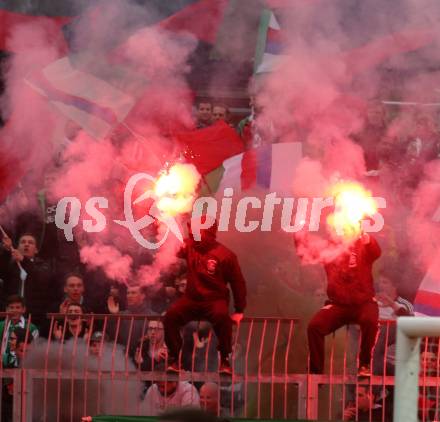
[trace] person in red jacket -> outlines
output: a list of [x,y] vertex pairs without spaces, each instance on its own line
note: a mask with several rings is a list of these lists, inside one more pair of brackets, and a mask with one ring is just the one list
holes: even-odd
[[376,339],[378,331],[378,305],[375,299],[372,271],[373,262],[381,256],[381,250],[376,240],[369,234],[363,233],[347,250],[325,265],[328,284],[327,289],[328,302],[314,316],[308,326],[308,338],[310,353],[310,372],[317,374],[323,373],[324,365],[324,356],[325,336],[347,324],[359,324],[361,331],[361,340],[358,376],[369,376],[371,355]]
[[[210,322],[218,339],[221,358],[219,371],[223,373],[231,373],[231,367],[229,361],[232,345],[232,322],[240,323],[246,304],[246,285],[236,255],[216,240],[217,225],[216,221],[209,228],[200,229],[200,240],[195,240],[190,227],[189,232],[189,238],[185,240],[185,245],[179,253],[180,257],[185,258],[187,262],[187,287],[184,295],[171,306],[164,317],[165,341],[169,351],[169,365],[168,370],[178,372],[180,368],[178,360],[182,344],[180,329],[190,321],[206,320]],[[229,315],[229,285],[233,293],[235,311],[234,315]],[[205,222],[206,217],[202,217],[202,223]]]

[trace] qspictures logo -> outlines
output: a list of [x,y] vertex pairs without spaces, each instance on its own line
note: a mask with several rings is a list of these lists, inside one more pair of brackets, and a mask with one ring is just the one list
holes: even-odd
[[[217,219],[219,231],[235,230],[242,233],[248,233],[258,230],[265,232],[272,231],[276,206],[281,208],[280,223],[281,229],[288,233],[294,233],[307,228],[311,232],[317,232],[320,228],[322,211],[327,208],[333,208],[333,222],[336,233],[340,235],[344,234],[347,224],[357,226],[365,232],[378,232],[384,227],[384,218],[378,210],[386,208],[386,200],[381,197],[358,196],[345,192],[337,197],[315,198],[305,198],[280,197],[274,192],[265,195],[264,199],[253,196],[242,197],[233,207],[233,198],[234,192],[232,188],[225,188],[221,200],[211,197],[200,197],[195,200],[191,212],[191,221],[200,221],[191,227],[193,235],[196,241],[200,240],[200,231],[209,228]],[[183,243],[183,235],[177,220],[156,206],[160,199],[153,189],[148,189],[134,199],[135,188],[141,183],[154,185],[156,178],[146,173],[137,173],[130,178],[125,186],[123,206],[125,220],[112,220],[112,224],[118,224],[127,229],[138,244],[147,249],[156,249],[163,245],[170,233]],[[73,231],[80,223],[82,204],[77,197],[63,197],[56,206],[55,225],[64,232],[67,241],[73,241]],[[82,229],[89,233],[100,233],[107,227],[108,221],[102,210],[109,208],[109,200],[104,197],[91,197],[85,202],[84,211],[90,218],[82,219]],[[159,221],[165,229],[155,241],[143,237],[142,230]],[[148,213],[135,221],[133,206],[149,200]],[[247,217],[249,210],[261,210],[261,219],[256,220]],[[364,200],[368,202],[370,211],[366,219],[360,210]],[[200,217],[204,214],[214,217],[201,222]]]

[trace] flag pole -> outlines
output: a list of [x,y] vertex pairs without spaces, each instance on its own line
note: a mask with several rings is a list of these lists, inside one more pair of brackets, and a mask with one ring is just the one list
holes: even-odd
[[[1,225],[0,226],[0,231],[3,237],[9,238],[9,237]],[[20,262],[18,261],[16,261],[17,265],[21,271],[25,271],[24,270]],[[13,251],[14,249],[11,245],[10,251]]]

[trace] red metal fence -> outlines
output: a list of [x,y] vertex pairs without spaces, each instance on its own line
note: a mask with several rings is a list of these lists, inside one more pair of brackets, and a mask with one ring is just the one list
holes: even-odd
[[[141,315],[85,315],[79,316],[50,314],[49,341],[41,338],[15,352],[18,367],[9,369],[14,358],[8,345],[8,329],[3,334],[0,376],[3,382],[2,395],[2,420],[8,420],[9,412],[15,421],[79,421],[81,416],[103,414],[146,415],[152,408],[145,403],[152,397],[152,384],[159,383],[164,391],[154,411],[163,410],[169,405],[175,405],[173,391],[168,396],[167,389],[175,381],[188,389],[186,400],[223,416],[274,419],[300,419],[389,421],[392,414],[394,375],[394,339],[395,321],[381,321],[380,333],[371,364],[373,375],[367,379],[356,376],[359,337],[356,326],[349,326],[328,337],[326,352],[326,372],[322,375],[312,375],[307,372],[307,343],[305,335],[306,324],[297,319],[277,318],[245,318],[234,331],[233,350],[231,358],[233,370],[232,376],[219,375],[215,336],[206,324],[191,323],[183,332],[184,343],[181,355],[181,364],[186,369],[176,376],[166,372],[167,358],[160,318]],[[438,339],[425,339],[422,343],[422,362],[420,374],[420,421],[438,420],[440,359]],[[82,328],[75,334],[79,317]],[[28,323],[26,333],[27,340],[31,336]],[[8,326],[9,317],[3,313]]]

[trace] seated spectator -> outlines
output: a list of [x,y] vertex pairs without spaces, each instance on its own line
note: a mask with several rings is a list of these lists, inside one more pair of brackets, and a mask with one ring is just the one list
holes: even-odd
[[[357,389],[357,397],[356,401],[349,402],[344,410],[343,417],[344,421],[352,420],[361,421],[371,421],[378,422],[383,420],[390,421],[392,420],[392,405],[388,395],[385,400],[375,397],[372,391],[370,392],[369,386],[363,385],[359,385]],[[385,412],[385,418],[383,419],[383,412]],[[386,409],[382,409],[384,405]],[[371,418],[369,417],[371,412]]]
[[77,303],[69,303],[66,309],[66,318],[63,325],[55,321],[53,332],[53,335],[56,340],[61,341],[66,341],[72,338],[76,339],[80,338],[86,340],[88,333],[88,329],[86,321],[81,317],[85,313],[81,304]]
[[[127,309],[126,311],[120,311],[119,303],[113,295],[109,295],[107,302],[109,312],[114,315],[125,315],[129,314],[146,315],[157,315],[152,310],[150,305],[147,301],[147,295],[144,287],[139,284],[133,284],[128,286],[126,295]],[[118,342],[128,348],[131,356],[134,356],[137,344],[140,338],[145,335],[144,330],[145,326],[144,319],[121,319],[118,329],[117,319],[109,320],[109,332],[112,335],[116,335],[116,331],[118,331]]]
[[407,300],[399,296],[395,282],[391,279],[382,275],[378,280],[376,297],[379,307],[379,319],[384,320],[394,320],[400,316],[408,316],[413,315],[414,311],[413,305]]
[[223,408],[221,405],[219,388],[218,384],[211,382],[207,382],[201,386],[199,394],[200,396],[200,402],[201,408],[212,415],[229,416],[229,409]]
[[[148,416],[156,416],[169,409],[174,408],[192,407],[199,408],[200,406],[200,401],[198,391],[193,385],[188,382],[168,381],[158,381],[151,385],[148,389],[144,399],[140,406],[140,414]],[[165,371],[165,365],[161,365],[160,369]]]
[[3,264],[7,269],[7,274],[5,278],[4,293],[6,295],[17,294],[23,296],[26,304],[27,310],[32,316],[32,322],[45,332],[47,325],[46,313],[53,302],[54,290],[51,285],[51,271],[49,265],[44,261],[37,257],[38,252],[37,241],[34,234],[26,233],[20,236],[17,249],[13,248],[11,240],[7,237],[3,237],[3,242],[6,252],[3,256]]
[[197,129],[201,129],[210,126],[212,122],[212,105],[210,101],[208,100],[201,100],[197,102],[196,107],[196,127]]
[[70,273],[65,276],[64,281],[64,299],[57,309],[58,313],[66,313],[67,307],[70,303],[80,303],[87,314],[88,309],[89,309],[85,302],[84,294],[85,290],[83,277],[78,273]]

